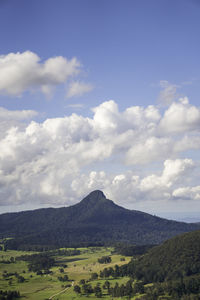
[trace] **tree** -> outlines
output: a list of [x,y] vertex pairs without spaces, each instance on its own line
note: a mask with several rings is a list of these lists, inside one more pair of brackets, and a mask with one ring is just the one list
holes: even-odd
[[10,262],[12,263],[16,262],[15,261],[14,257],[10,257]]
[[93,290],[91,285],[89,284],[83,284],[82,289],[83,289],[83,293],[87,295],[94,292],[93,291]]
[[130,279],[126,284],[126,294],[129,296],[131,296],[133,292],[132,283],[132,282]]
[[120,269],[118,265],[115,265],[115,267],[114,272],[112,276],[115,278],[119,277],[120,275]]
[[99,287],[98,285],[94,287],[94,291],[95,295],[97,298],[101,298],[102,296],[102,291],[100,287],[100,285]]
[[18,276],[18,283],[23,283],[25,280],[26,279],[22,276]]
[[58,280],[63,282],[68,281],[68,275],[64,275],[63,277],[61,276],[58,277]]
[[134,294],[138,293],[143,294],[144,292],[144,284],[141,282],[135,282],[133,289]]
[[104,256],[98,259],[98,261],[99,263],[104,264],[110,263],[112,261],[110,256]]
[[68,279],[69,279],[67,275],[64,275],[63,280],[64,281],[68,281]]
[[118,283],[117,281],[112,291],[112,296],[115,297],[120,297],[120,288]]
[[98,274],[96,273],[92,273],[91,276],[91,280],[95,280],[98,279]]
[[105,281],[104,286],[103,284],[103,288],[109,290],[110,286],[110,282],[109,281]]
[[81,279],[79,283],[82,285],[85,284],[85,280],[83,279]]
[[36,272],[36,275],[43,275],[42,271],[40,270]]
[[81,289],[79,285],[75,285],[74,288],[74,290],[75,292],[80,294],[81,293]]

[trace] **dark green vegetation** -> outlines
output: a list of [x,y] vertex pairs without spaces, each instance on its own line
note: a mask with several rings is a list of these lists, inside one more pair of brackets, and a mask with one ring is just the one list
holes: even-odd
[[[187,233],[173,238],[165,242],[161,246],[156,246],[148,251],[146,254],[137,259],[133,259],[130,263],[119,268],[119,276],[130,276],[135,280],[140,283],[145,294],[144,299],[163,299],[158,297],[167,295],[169,299],[200,299],[200,231],[194,231],[196,232]],[[110,270],[111,274],[112,270]]]
[[[130,263],[122,265],[121,267],[117,265],[107,267],[100,271],[99,275],[96,273],[100,280],[105,280],[104,284],[101,287],[97,284],[94,288],[90,283],[80,282],[80,285],[73,287],[77,294],[87,295],[95,293],[96,297],[101,299],[103,290],[105,289],[110,297],[116,298],[123,297],[127,299],[132,299],[155,300],[160,299],[183,300],[200,300],[200,231],[190,233],[187,233],[171,239],[165,242],[161,246],[156,246],[151,249],[144,255],[133,257]],[[130,276],[130,280],[120,283],[118,279]],[[111,279],[116,283],[111,285]]]
[[12,300],[20,298],[20,293],[17,291],[4,291],[0,290],[0,300]]
[[104,264],[110,263],[112,261],[110,256],[104,256],[98,259],[98,261],[99,263]]
[[40,272],[40,275],[43,270],[46,273],[48,273],[50,268],[54,266],[55,262],[54,258],[47,253],[48,254],[37,254],[22,256],[18,257],[17,260],[29,261],[28,262],[28,269],[29,271],[38,272],[36,273]]
[[167,239],[181,233],[191,231],[200,228],[200,224],[188,224],[164,219],[145,213],[126,209],[115,204],[110,200],[106,199],[104,195],[101,191],[94,191],[85,198],[79,203],[70,207],[41,209],[16,213],[11,213],[0,215],[0,230],[2,237],[12,237],[12,239],[6,239],[5,248],[11,249],[40,251],[63,247],[67,247],[103,245],[112,245],[117,242],[137,244],[158,244]]
[[200,274],[200,231],[194,231],[196,232],[187,233],[173,238],[165,242],[161,245],[155,247],[148,251],[148,253],[143,256],[136,261],[132,260],[132,261],[129,265],[129,269],[128,273],[135,276],[139,279],[143,280],[145,283],[156,282],[162,282],[168,280],[174,280],[183,278],[189,276]]
[[148,250],[154,247],[156,245],[131,245],[119,244],[115,246],[114,254],[115,253],[117,253],[126,256],[133,256],[145,254]]
[[[123,247],[123,251],[136,250],[137,254],[130,258],[116,254],[113,248],[96,247],[76,249],[62,249],[38,253],[25,253],[22,256],[20,251],[9,250],[0,252],[2,259],[2,263],[0,263],[0,283],[4,290],[11,291],[19,291],[21,296],[31,300],[56,299],[62,300],[67,299],[97,299],[102,298],[106,300],[114,298],[130,299],[157,300],[165,299],[178,300],[200,300],[200,231],[196,231],[183,234],[166,241],[162,245],[151,247],[135,247],[128,245]],[[146,254],[139,255],[138,251],[144,253]]]

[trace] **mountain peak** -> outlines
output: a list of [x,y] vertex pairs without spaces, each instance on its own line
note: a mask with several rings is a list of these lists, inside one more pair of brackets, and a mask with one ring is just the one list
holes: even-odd
[[94,204],[103,201],[101,200],[105,201],[106,199],[106,198],[103,192],[99,190],[95,190],[93,191],[82,200],[81,202],[86,203]]
[[102,198],[106,198],[104,194],[101,190],[95,190],[91,192],[87,197],[92,197],[97,199],[98,200]]
[[41,246],[46,245],[60,247],[67,247],[81,245],[87,245],[112,244],[117,242],[135,244],[151,244],[158,243],[174,235],[188,231],[199,229],[200,225],[182,223],[159,218],[142,212],[129,210],[119,206],[112,201],[106,198],[103,192],[98,189],[92,192],[81,201],[75,205],[68,207],[43,209],[11,214],[11,213],[0,215],[1,237],[14,237],[6,241],[6,245],[12,249],[19,249],[26,245],[35,248],[35,244]]

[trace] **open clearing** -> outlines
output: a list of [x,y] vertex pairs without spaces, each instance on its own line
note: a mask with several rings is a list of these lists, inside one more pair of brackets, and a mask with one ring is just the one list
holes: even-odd
[[[18,290],[23,298],[29,300],[41,300],[52,299],[56,300],[73,299],[88,299],[88,297],[83,295],[81,296],[77,294],[73,291],[75,285],[78,284],[81,279],[90,280],[92,272],[97,274],[106,267],[114,267],[116,264],[121,265],[130,261],[130,257],[123,257],[125,261],[121,261],[122,257],[121,255],[111,254],[112,248],[96,247],[92,247],[90,248],[78,248],[81,252],[80,255],[72,256],[55,256],[56,264],[55,266],[51,268],[52,274],[41,275],[37,275],[33,272],[29,272],[27,262],[22,261],[18,261],[10,263],[3,263],[7,260],[10,260],[11,257],[15,258],[19,256],[27,254],[30,255],[34,252],[29,252],[9,250],[5,252],[3,251],[0,252],[0,286],[2,290]],[[16,272],[25,278],[25,282],[19,283],[15,275],[12,275],[6,278],[2,277],[5,272],[14,274]],[[111,263],[103,264],[98,263],[98,258],[110,255],[112,259]],[[124,277],[125,278],[114,279],[110,278],[111,287],[117,282],[124,283],[129,279]],[[98,283],[102,286],[106,279],[99,279],[90,282],[93,287]],[[69,279],[67,282],[62,282],[58,280],[58,277],[66,274]],[[108,295],[104,294],[102,299],[112,299]],[[91,299],[98,299],[92,293],[89,297]],[[64,271],[61,275],[60,269],[63,267]]]

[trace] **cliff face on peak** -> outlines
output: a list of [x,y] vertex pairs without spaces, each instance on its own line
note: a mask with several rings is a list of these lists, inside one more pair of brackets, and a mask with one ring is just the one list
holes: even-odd
[[83,199],[79,204],[92,206],[93,205],[100,205],[98,204],[103,203],[107,201],[112,201],[107,199],[106,198],[106,197],[103,192],[99,190],[96,190],[92,192]]
[[14,238],[7,241],[8,248],[18,249],[29,246],[38,245],[46,245],[56,247],[107,244],[113,244],[117,242],[122,242],[136,244],[158,244],[165,240],[178,234],[195,230],[200,228],[200,224],[188,224],[164,219],[145,213],[139,211],[129,210],[117,205],[112,201],[107,199],[101,191],[97,190],[92,192],[77,204],[69,207],[40,209],[36,210],[14,213],[9,213],[0,215],[0,231],[1,237],[10,237]]
[[87,200],[93,199],[91,200],[95,199],[97,201],[98,201],[102,199],[106,199],[106,197],[103,192],[99,190],[94,190],[96,191],[92,191],[88,196],[86,196],[82,201],[85,199],[89,199]]

